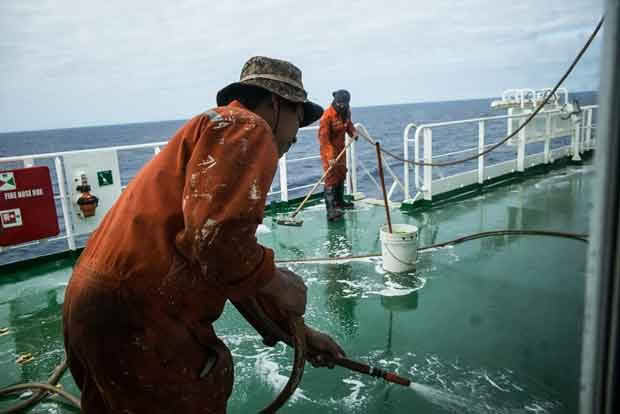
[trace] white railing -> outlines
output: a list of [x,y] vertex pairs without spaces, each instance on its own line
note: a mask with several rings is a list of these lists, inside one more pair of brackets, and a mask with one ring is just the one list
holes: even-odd
[[[159,152],[161,148],[167,144],[166,141],[150,143],[100,148],[48,153],[4,157],[0,158],[0,169],[4,169],[2,163],[22,163],[24,168],[29,168],[35,166],[35,160],[48,160],[53,162],[58,190],[54,195],[54,200],[60,200],[63,224],[64,224],[65,233],[53,238],[46,239],[46,241],[66,240],[68,244],[69,249],[76,250],[76,238],[78,235],[74,234],[74,220],[69,206],[70,198],[70,194],[67,190],[67,185],[63,165],[63,157],[69,155],[86,155],[105,151],[114,153],[118,160],[118,152],[152,148],[155,155]],[[35,245],[41,241],[34,241],[28,243],[7,247],[0,247],[0,252],[6,249],[10,249]]]
[[[12,163],[21,163],[24,169],[35,166],[35,160],[47,160],[53,163],[58,190],[54,195],[55,200],[60,200],[61,216],[64,226],[64,231],[61,235],[44,240],[49,241],[66,240],[71,251],[76,249],[76,238],[82,234],[75,234],[75,218],[70,207],[71,196],[68,190],[63,163],[63,157],[70,155],[89,155],[100,152],[112,152],[118,161],[118,151],[126,151],[152,149],[155,156],[168,141],[90,149],[5,157],[0,158],[0,170],[5,169],[3,164]],[[280,201],[288,201],[290,192],[305,190],[313,186],[312,184],[289,187],[288,164],[311,160],[320,160],[319,154],[290,159],[285,154],[279,161],[278,167],[279,183],[279,188],[275,190],[273,188],[269,191],[268,196],[280,195]],[[351,143],[347,150],[347,194],[355,193],[357,186],[355,143]],[[7,247],[0,247],[0,253],[4,250],[36,245],[41,241],[34,241],[28,243]],[[311,131],[318,130],[318,127],[306,127],[299,131]],[[318,170],[321,162],[317,162]],[[356,124],[364,129],[363,125]],[[122,186],[123,190],[127,186]]]
[[[274,190],[272,184],[272,187],[268,193],[268,197],[275,195],[280,194],[280,200],[284,202],[289,201],[289,192],[295,192],[314,186],[311,184],[303,185],[289,188],[288,183],[288,164],[311,160],[320,160],[320,155],[312,155],[293,159],[289,159],[286,153],[280,159],[278,164],[279,186],[279,190]],[[311,131],[318,130],[317,125],[312,127],[306,127],[299,130],[301,131]]]
[[[404,170],[404,192],[406,201],[413,202],[422,196],[426,200],[432,200],[432,196],[476,183],[482,184],[485,180],[515,171],[522,172],[527,168],[543,163],[547,164],[560,157],[570,155],[575,162],[581,159],[580,154],[594,147],[593,131],[596,127],[593,123],[593,111],[599,108],[595,105],[582,107],[582,115],[573,125],[570,145],[551,150],[551,138],[554,134],[552,118],[563,114],[562,110],[544,111],[534,119],[542,117],[545,122],[544,152],[526,156],[527,137],[525,128],[521,130],[516,140],[515,158],[490,166],[486,166],[486,155],[479,157],[477,169],[439,178],[433,179],[434,168],[443,168],[426,165],[422,167],[407,165]],[[505,115],[418,125],[411,123],[405,129],[403,137],[404,158],[409,160],[410,152],[409,147],[412,142],[414,150],[413,160],[427,164],[436,163],[438,159],[459,155],[463,158],[476,152],[481,153],[493,144],[486,144],[486,125],[489,121],[519,119],[521,123],[529,116],[528,112],[516,115]],[[478,145],[451,153],[432,154],[433,130],[441,127],[465,125],[467,124],[477,124],[478,136]],[[411,199],[410,169],[414,169],[414,185],[417,194]],[[412,129],[416,130],[414,138],[409,138]],[[420,146],[422,140],[423,156],[420,158]]]
[[[395,173],[383,155],[384,168],[393,180],[388,195],[390,202],[396,190],[402,190],[404,197],[404,201],[413,202],[422,197],[427,200],[431,200],[432,196],[473,183],[482,183],[486,180],[504,174],[517,171],[542,163],[549,163],[561,156],[572,155],[575,160],[579,160],[579,154],[594,147],[593,125],[593,112],[598,106],[584,106],[582,117],[576,125],[570,145],[551,150],[550,139],[544,140],[544,152],[526,156],[524,133],[520,133],[520,139],[516,146],[515,159],[488,166],[486,156],[478,158],[477,169],[433,179],[434,166],[424,166],[422,175],[419,166],[405,165],[403,180]],[[518,114],[418,125],[410,124],[405,127],[403,138],[404,158],[430,163],[439,159],[461,155],[480,153],[492,144],[487,144],[486,124],[490,121],[516,118],[523,119],[529,114]],[[33,167],[36,160],[48,160],[53,163],[58,187],[55,199],[60,201],[64,231],[61,235],[47,240],[66,240],[70,250],[76,249],[76,237],[81,235],[74,232],[75,219],[71,211],[70,205],[71,199],[63,167],[63,156],[81,154],[85,155],[104,151],[113,152],[118,161],[118,151],[129,151],[145,149],[152,149],[154,156],[166,145],[166,141],[152,143],[19,156],[13,156],[0,158],[0,169],[4,169],[2,163],[22,163],[24,168]],[[448,153],[433,154],[432,145],[433,129],[456,125],[477,124],[478,134],[478,144],[474,147]],[[358,166],[362,171],[361,179],[367,179],[374,184],[379,192],[381,191],[378,181],[358,155],[356,146],[361,144],[354,142],[348,146],[346,157],[347,169],[346,189],[348,194],[358,194]],[[280,160],[278,166],[279,184],[275,190],[271,188],[268,195],[273,197],[279,195],[280,201],[289,201],[290,192],[297,192],[302,195],[301,191],[312,187],[313,183],[293,187],[289,187],[288,164],[320,159],[319,153],[290,160],[285,154]],[[375,142],[363,124],[357,122],[356,128],[363,137],[371,143]],[[548,118],[559,111],[545,111],[542,116],[547,116],[547,129],[553,127]],[[414,181],[415,195],[412,199],[410,169],[414,169]],[[40,243],[36,241],[9,248],[28,246]],[[307,127],[300,131],[314,131],[319,127]],[[420,144],[423,139],[423,153],[420,157]],[[410,158],[410,147],[413,143],[413,158]],[[410,138],[411,130],[416,130],[414,138]],[[317,162],[317,170],[321,171],[320,162]]]
[[[385,170],[392,178],[392,184],[388,192],[387,197],[390,202],[395,190],[400,189],[404,195],[405,188],[401,181],[400,177],[398,176],[390,166],[388,161],[383,153],[381,153],[382,165]],[[374,184],[379,194],[382,192],[382,188],[371,172],[370,172],[361,159],[357,159],[356,162],[360,164],[364,172],[365,177],[369,178]],[[355,125],[359,134],[363,136],[372,146],[377,142],[369,133],[363,124],[358,123]],[[356,170],[357,165],[352,166],[353,171],[357,174]],[[373,156],[373,162],[375,159]]]
[[[298,192],[313,187],[315,183],[292,187],[288,187],[288,164],[292,164],[304,161],[313,160],[320,160],[320,155],[318,154],[293,159],[289,159],[286,153],[280,158],[278,167],[279,181],[279,189],[275,190],[273,188],[269,191],[268,196],[280,194],[280,200],[285,202],[289,200],[289,193]],[[356,141],[349,143],[352,138],[346,135],[346,141],[347,145],[346,156],[347,175],[345,180],[346,194],[354,194],[358,192],[358,178],[357,165],[362,161],[358,159],[356,149]],[[358,131],[362,131],[369,137],[368,133],[364,125],[356,122],[355,126]],[[300,131],[314,131],[319,129],[318,126],[302,128]],[[370,179],[374,181],[372,174],[364,167],[365,173]],[[320,161],[316,165],[321,166]]]

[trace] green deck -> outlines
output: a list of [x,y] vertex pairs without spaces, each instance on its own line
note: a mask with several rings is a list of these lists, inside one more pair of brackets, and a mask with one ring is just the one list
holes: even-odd
[[[415,391],[339,369],[334,370],[307,368],[299,391],[281,412],[302,413],[466,413],[577,413],[577,407],[583,303],[583,285],[587,245],[579,241],[535,236],[506,236],[477,240],[420,254],[416,273],[390,276],[381,270],[379,257],[342,263],[286,264],[307,280],[309,300],[306,322],[337,337],[352,358],[394,370],[422,385]],[[392,222],[418,224],[422,246],[482,231],[501,229],[540,229],[587,233],[591,203],[592,167],[571,166],[487,192],[473,198],[414,213],[392,210]],[[64,289],[71,272],[72,259],[59,259],[2,275],[0,282],[0,327],[9,327],[9,334],[0,337],[0,386],[35,380],[44,380],[63,355],[60,321]],[[261,242],[275,249],[278,260],[379,253],[378,227],[385,222],[384,210],[358,202],[358,209],[347,213],[345,222],[327,225],[322,204],[303,211],[304,227],[284,227],[276,225],[269,216],[264,222],[270,232],[260,234]],[[235,389],[228,408],[231,413],[254,413],[271,401],[288,376],[292,354],[281,345],[269,349],[230,306],[217,324],[217,331],[231,347],[235,361]],[[38,413],[76,412],[67,406],[47,400],[32,411]],[[18,354],[31,352],[36,360],[23,366],[14,363]],[[68,373],[61,381],[66,390],[78,392]],[[0,409],[9,405],[9,400],[1,400]]]

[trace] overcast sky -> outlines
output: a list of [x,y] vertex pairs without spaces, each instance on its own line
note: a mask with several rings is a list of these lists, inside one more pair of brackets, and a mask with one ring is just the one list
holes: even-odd
[[[603,11],[600,0],[450,0],[332,1],[237,0],[217,1],[193,0],[107,0],[103,1],[35,0],[0,0],[0,132],[188,118],[213,106],[218,89],[238,79],[241,66],[249,57],[260,54],[290,60],[303,70],[303,81],[312,98],[324,105],[329,104],[332,90],[345,87],[352,92],[352,106],[361,106],[499,96],[504,89],[526,87],[551,87],[563,73],[594,28]],[[565,85],[572,91],[598,89],[601,33]]]

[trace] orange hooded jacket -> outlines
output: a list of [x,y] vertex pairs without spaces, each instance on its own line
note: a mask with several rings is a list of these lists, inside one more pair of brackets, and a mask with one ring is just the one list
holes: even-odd
[[[147,412],[151,413],[190,412],[224,412],[233,382],[231,354],[216,336],[212,324],[221,314],[227,299],[236,300],[253,295],[275,275],[273,251],[257,243],[255,232],[263,218],[266,196],[277,167],[278,155],[273,134],[267,123],[235,101],[227,106],[210,110],[188,121],[161,151],[133,179],[92,235],[75,268],[67,289],[63,315],[65,342],[70,368],[82,392],[83,410],[87,412]],[[217,363],[205,378],[201,374],[209,355],[217,355]]]
[[[340,153],[345,147],[345,131],[351,137],[357,136],[357,132],[350,118],[344,122],[331,104],[324,112],[320,120],[320,124],[318,136],[319,141],[322,164],[324,171],[328,170],[330,160],[336,159]],[[325,187],[333,187],[345,181],[347,169],[346,166],[346,159],[343,155],[336,165],[325,178]]]

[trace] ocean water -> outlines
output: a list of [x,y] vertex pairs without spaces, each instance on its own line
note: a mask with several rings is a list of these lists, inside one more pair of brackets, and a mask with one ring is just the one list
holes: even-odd
[[[187,120],[164,121],[48,130],[0,133],[0,157],[53,152],[168,141]],[[402,156],[403,152],[403,133],[407,125],[413,122],[419,125],[423,123],[458,120],[505,114],[505,111],[492,110],[489,105],[495,98],[421,103],[352,108],[352,121],[362,123],[374,139],[380,140],[382,146]],[[477,146],[477,124],[469,124],[433,130],[433,154],[439,154],[463,150]],[[322,174],[320,160],[314,159],[295,163],[288,168],[289,188],[311,184],[317,181]],[[119,158],[122,184],[127,184],[153,155],[152,148],[147,150],[119,151]],[[301,130],[298,135],[298,143],[292,147],[288,154],[289,160],[318,154],[317,130]],[[65,248],[66,242],[51,242],[41,246],[26,249],[14,249],[0,253],[0,264],[22,259],[28,256],[43,254]],[[376,149],[361,139],[357,146],[358,159],[371,175],[377,177]],[[500,120],[486,123],[486,140],[488,144],[501,140],[506,134],[506,121]],[[362,166],[358,165],[358,190],[372,197],[380,197],[379,191],[373,182],[363,174]],[[488,165],[515,158],[515,147],[504,145],[486,157]],[[435,178],[477,168],[477,160],[441,169],[435,168],[433,173]],[[582,105],[596,104],[597,92],[581,92],[570,95],[570,100],[577,98]],[[403,164],[389,157],[385,160],[401,180],[403,175]],[[36,165],[47,165],[51,169],[54,188],[58,191],[52,160],[37,160]],[[552,149],[564,145],[570,141],[568,137],[552,140]],[[528,153],[542,151],[542,144],[529,144],[526,149]],[[23,167],[17,163],[0,163],[0,170]],[[307,190],[289,191],[289,198],[304,196]],[[279,179],[276,173],[272,190],[279,190]],[[393,180],[386,171],[386,186],[390,186]],[[64,232],[64,221],[59,219],[60,228]],[[61,204],[57,201],[57,211],[61,211]],[[197,114],[208,108],[198,108]],[[394,198],[402,198],[402,194],[396,194]],[[456,158],[445,157],[442,161]],[[276,194],[271,200],[278,199]]]

